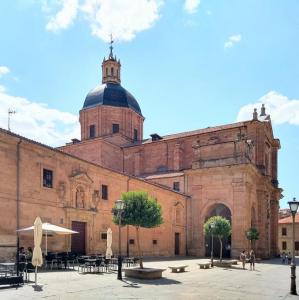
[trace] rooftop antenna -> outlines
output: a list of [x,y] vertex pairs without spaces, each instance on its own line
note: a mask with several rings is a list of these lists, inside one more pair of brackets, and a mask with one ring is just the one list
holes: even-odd
[[16,113],[16,111],[9,108],[8,111],[8,131],[11,131],[10,126],[10,121],[11,115]]

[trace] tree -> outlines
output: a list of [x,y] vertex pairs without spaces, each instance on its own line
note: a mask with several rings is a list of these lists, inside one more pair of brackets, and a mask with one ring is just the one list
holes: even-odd
[[[219,216],[214,216],[210,218],[209,218],[204,225],[204,230],[205,234],[209,236],[213,234],[214,236],[218,237],[220,244],[220,263],[222,260],[222,239],[227,237],[230,236],[231,232],[231,225],[229,221],[223,217]],[[214,223],[214,227],[210,225]]]
[[[125,204],[124,212],[123,212],[121,221],[122,225],[133,225],[136,229],[136,237],[137,241],[138,253],[140,264],[140,268],[143,268],[143,264],[140,245],[140,240],[139,235],[140,228],[153,228],[158,226],[163,223],[162,213],[160,204],[157,203],[156,199],[149,197],[147,193],[142,191],[130,191],[122,194],[122,199]],[[116,224],[118,224],[118,215],[115,214],[112,221]]]
[[245,233],[246,237],[250,242],[251,248],[255,248],[255,241],[259,239],[259,233],[257,229],[253,227],[249,228]]

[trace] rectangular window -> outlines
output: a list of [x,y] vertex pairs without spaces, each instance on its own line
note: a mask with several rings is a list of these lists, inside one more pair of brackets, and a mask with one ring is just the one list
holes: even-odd
[[101,240],[107,240],[107,233],[105,232],[100,234],[101,238]]
[[173,190],[178,191],[180,191],[180,182],[174,182],[173,185]]
[[138,130],[136,129],[134,129],[134,141],[137,141],[138,139]]
[[90,138],[94,138],[95,136],[95,125],[90,125],[89,128],[89,136]]
[[299,249],[299,242],[297,241],[295,241],[295,250],[298,251]]
[[43,170],[43,186],[49,188],[53,188],[53,172],[52,170],[44,169]]
[[130,245],[134,245],[135,243],[134,239],[130,239],[129,242]]
[[287,243],[288,242],[284,241],[282,243],[282,250],[286,250],[287,248]]
[[283,226],[282,230],[282,234],[283,236],[287,236],[287,228],[284,228]]
[[112,132],[114,133],[118,133],[119,131],[119,124],[112,124]]
[[104,200],[108,200],[108,186],[106,185],[102,185],[102,199]]
[[153,240],[152,243],[153,241],[153,245],[157,245],[157,240]]

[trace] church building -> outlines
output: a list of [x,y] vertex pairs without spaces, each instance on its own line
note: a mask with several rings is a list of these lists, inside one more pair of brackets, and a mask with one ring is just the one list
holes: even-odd
[[[282,190],[278,187],[277,170],[277,160],[280,141],[274,137],[270,118],[263,105],[259,114],[255,108],[252,120],[164,136],[154,133],[148,138],[143,137],[144,116],[136,99],[121,84],[121,62],[114,57],[112,45],[109,56],[102,61],[102,82],[88,93],[80,111],[81,139],[75,139],[63,146],[55,149],[2,129],[0,131],[0,219],[0,257],[7,256],[16,246],[16,229],[32,225],[36,216],[40,216],[43,221],[77,230],[81,233],[70,237],[51,236],[48,241],[50,251],[71,250],[75,252],[94,253],[104,253],[106,248],[106,230],[111,226],[113,233],[113,250],[117,253],[118,230],[112,223],[112,207],[123,191],[142,190],[155,197],[162,207],[164,223],[155,229],[143,229],[141,245],[144,255],[157,256],[192,255],[210,256],[210,240],[204,236],[203,225],[208,218],[215,215],[223,216],[231,222],[232,235],[223,242],[224,257],[236,257],[247,246],[246,231],[251,227],[257,228],[261,237],[256,243],[257,257],[269,257],[277,254],[278,220],[279,202]],[[122,229],[122,253],[133,256],[137,251],[134,228],[127,226]],[[23,246],[32,243],[32,234],[21,234],[20,239]],[[215,240],[215,255],[219,250],[219,245]]]

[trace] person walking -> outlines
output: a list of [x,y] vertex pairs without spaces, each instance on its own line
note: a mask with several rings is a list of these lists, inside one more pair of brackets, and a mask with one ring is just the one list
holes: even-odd
[[249,254],[250,270],[252,270],[250,271],[255,270],[255,254],[253,250],[251,250]]
[[283,251],[281,255],[282,263],[283,264],[285,264],[286,257],[286,253]]
[[246,255],[245,250],[243,250],[240,255],[240,261],[242,262],[242,266],[244,270],[245,269]]

